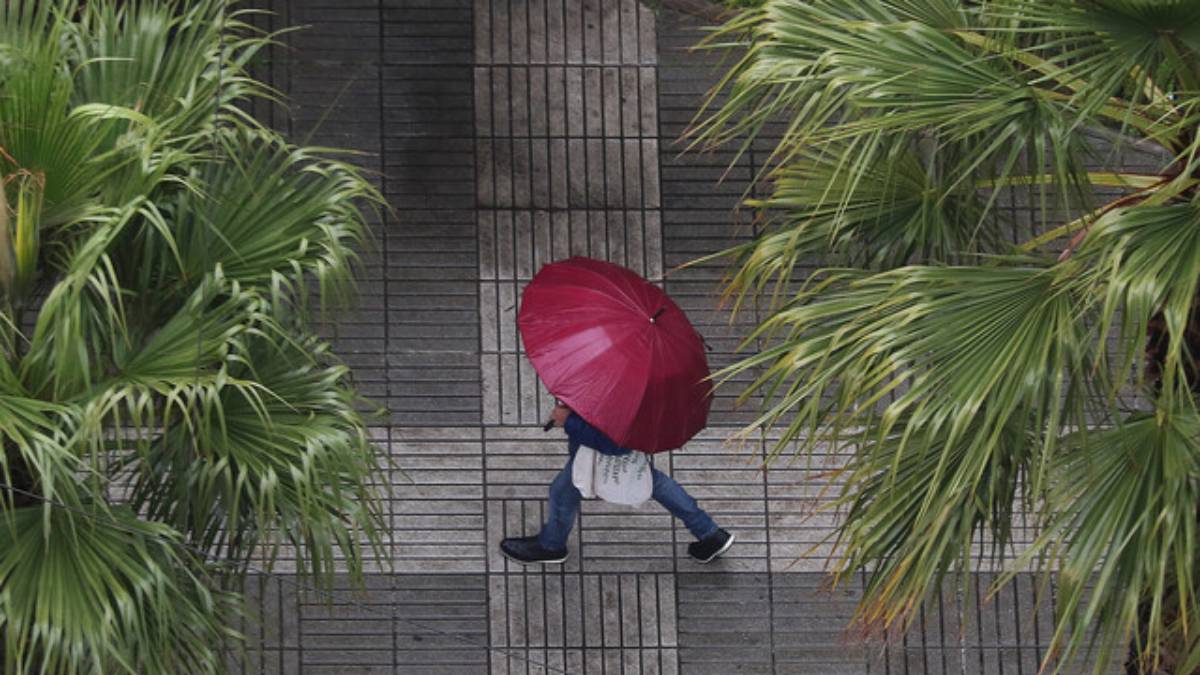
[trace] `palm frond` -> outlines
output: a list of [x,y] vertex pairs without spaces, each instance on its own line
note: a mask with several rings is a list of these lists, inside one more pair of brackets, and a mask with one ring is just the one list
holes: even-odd
[[[974,415],[983,415],[993,429],[1025,405],[1047,405],[1046,421],[1059,418],[1061,377],[1081,367],[1085,339],[1075,320],[1072,292],[1045,270],[1030,268],[907,267],[876,274],[848,270],[834,271],[800,292],[792,303],[776,312],[747,340],[766,339],[769,346],[718,373],[723,379],[761,366],[764,370],[745,393],[763,392],[770,403],[758,423],[770,426],[791,418],[777,451],[790,440],[825,427],[838,431],[876,422],[884,435],[907,413],[914,414],[909,423],[930,434],[945,425],[957,430],[949,440],[957,440]],[[878,414],[876,405],[894,395]],[[811,444],[823,435],[813,432]]]
[[324,297],[345,297],[353,283],[355,249],[367,241],[367,212],[384,200],[356,168],[331,159],[334,150],[291,146],[239,108],[248,97],[274,95],[247,75],[247,63],[269,40],[222,0],[147,0],[133,3],[16,0],[0,4],[0,442],[0,524],[0,622],[5,672],[217,672],[228,641],[238,639],[226,626],[240,608],[232,588],[252,557],[292,545],[300,568],[328,582],[336,570],[360,574],[369,552],[384,559],[377,459],[346,370],[309,331],[308,281],[314,281]]
[[[841,553],[836,572],[840,581],[855,579],[859,569],[871,568],[856,618],[865,628],[908,627],[925,599],[938,592],[951,571],[967,581],[979,562],[1000,563],[1013,549],[1012,529],[1016,510],[1026,499],[1025,490],[1039,440],[1027,434],[1016,419],[997,433],[973,422],[956,442],[951,442],[950,429],[943,427],[928,438],[930,444],[943,443],[937,452],[920,452],[907,447],[919,432],[907,418],[896,425],[898,430],[880,439],[873,430],[847,434],[846,442],[859,450],[855,459],[838,477],[845,480],[845,489],[832,505],[844,508],[844,523],[834,540]],[[973,440],[989,435],[990,451],[982,454]]]
[[[743,152],[769,124],[784,130],[762,175],[771,195],[748,203],[769,225],[757,240],[712,257],[736,256],[726,291],[741,303],[767,294],[772,312],[743,346],[766,346],[719,373],[725,383],[751,375],[741,400],[759,394],[765,404],[748,431],[768,427],[783,431],[772,457],[792,447],[801,455],[825,446],[849,451],[837,504],[847,507],[838,536],[842,574],[870,571],[859,618],[884,625],[903,622],[951,570],[968,571],[980,540],[1004,547],[1014,502],[1036,511],[1053,528],[1026,559],[1044,569],[1046,553],[1059,555],[1066,602],[1056,621],[1055,645],[1074,655],[1095,633],[1111,644],[1131,635],[1146,664],[1189,671],[1200,666],[1200,640],[1195,627],[1195,412],[1200,375],[1200,214],[1196,207],[1200,172],[1200,6],[1186,0],[1001,0],[983,3],[942,0],[768,0],[732,20],[712,37],[708,46],[743,50],[693,129],[696,144],[735,144]],[[801,281],[797,272],[815,263],[859,267],[820,271]],[[1157,411],[1154,416],[1129,417],[1129,409]],[[1011,219],[996,206],[1011,204]]]
[[[1136,651],[1150,673],[1163,665],[1162,658],[1181,655],[1162,652],[1174,640],[1194,650],[1198,636],[1195,566],[1198,542],[1195,509],[1200,500],[1200,419],[1194,409],[1182,408],[1132,416],[1112,428],[1083,431],[1064,437],[1062,455],[1055,460],[1054,474],[1060,476],[1048,494],[1055,515],[1048,529],[1025,558],[1047,553],[1059,559],[1058,612],[1065,619],[1057,625],[1052,647],[1063,649],[1063,664],[1090,645],[1121,645],[1131,634]],[[1101,650],[1093,655],[1097,674],[1107,665],[1112,650]]]
[[69,12],[77,7],[77,0],[13,0],[0,7],[0,44],[17,50],[41,46],[47,36],[47,29],[53,27],[55,22],[62,12]]
[[328,362],[327,346],[312,338],[295,344],[262,334],[250,340],[247,353],[229,361],[216,381],[196,384],[184,378],[174,382],[180,394],[198,402],[180,410],[191,417],[187,424],[175,424],[132,458],[136,481],[132,503],[156,520],[173,523],[198,545],[231,560],[247,560],[261,544],[272,561],[282,543],[293,545],[299,566],[323,581],[330,579],[340,558],[352,574],[361,573],[365,547],[379,554],[382,528],[377,487],[371,484],[380,464],[366,435],[365,424],[355,407],[356,398],[347,385],[348,369]]
[[[3,443],[0,454],[0,477],[5,485],[28,491],[34,490],[45,498],[68,504],[78,504],[87,494],[85,487],[79,484],[81,479],[94,486],[94,478],[75,454],[79,421],[77,412],[69,407],[36,399],[27,395],[9,371],[0,383],[0,439]],[[13,527],[10,517],[16,505],[27,497],[6,487],[0,490],[0,527]]]
[[[1189,354],[1186,345],[1190,322],[1196,310],[1196,296],[1200,288],[1200,207],[1194,204],[1175,204],[1162,206],[1139,206],[1113,210],[1093,224],[1078,252],[1066,266],[1100,309],[1099,343],[1105,343],[1110,336],[1118,339],[1117,362],[1114,368],[1103,368],[1101,372],[1112,373],[1112,386],[1119,387],[1131,381],[1146,385],[1146,371],[1131,372],[1149,346],[1162,351],[1156,356],[1155,381],[1161,376],[1161,393],[1191,399],[1190,388],[1200,381],[1199,354]],[[1146,345],[1148,324],[1157,316],[1162,321],[1168,338],[1166,345]],[[1101,360],[1109,358],[1102,349]]]
[[1123,126],[1134,126],[1154,140],[1178,151],[1182,146],[1180,134],[1189,130],[1181,125],[1183,108],[1192,107],[1184,93],[1200,90],[1200,27],[1200,8],[1188,1],[1142,2],[1135,0],[1094,0],[1085,4],[1068,0],[1003,0],[989,4],[987,9],[996,23],[1020,32],[1023,50],[1033,58],[1044,59],[1044,74],[1069,92],[1068,99],[1073,108],[1101,114]]
[[139,200],[122,208],[93,210],[86,220],[93,229],[63,247],[58,268],[65,271],[42,304],[28,351],[20,363],[21,380],[37,395],[66,399],[91,387],[103,364],[103,355],[127,337],[126,318],[122,288],[109,252],[125,228],[143,213],[144,204]]
[[861,161],[865,174],[849,174],[854,150],[836,146],[798,151],[791,161],[777,172],[770,196],[760,201],[751,199],[746,204],[763,212],[766,233],[732,251],[723,251],[712,257],[733,256],[734,273],[730,278],[726,293],[742,297],[749,293],[771,295],[772,304],[792,291],[792,271],[815,264],[891,268],[927,260],[953,261],[963,254],[996,246],[995,232],[977,229],[984,207],[974,188],[947,188],[922,163],[915,146],[881,144],[868,149],[871,156]]
[[228,279],[218,265],[214,274],[208,276],[176,314],[157,327],[136,350],[118,350],[115,354],[112,381],[124,384],[144,385],[161,395],[169,396],[169,390],[159,389],[159,383],[208,379],[229,359],[246,357],[246,336],[270,329],[270,317],[264,302],[256,294],[245,289],[235,280]]
[[[871,624],[902,621],[954,565],[969,570],[974,540],[985,531],[1000,548],[1006,544],[1014,500],[1036,492],[1047,479],[1041,459],[1052,454],[1061,429],[1082,419],[1089,339],[1076,315],[1077,293],[1053,271],[1026,267],[908,267],[875,274],[849,270],[828,272],[766,320],[751,339],[763,339],[767,346],[717,374],[726,379],[747,372],[761,372],[743,394],[762,393],[766,403],[754,425],[782,430],[772,456],[793,446],[804,454],[822,447],[851,448],[854,457],[845,470],[845,491],[839,501],[851,507],[838,536],[843,574],[868,566],[874,570],[863,598],[862,614]],[[1030,493],[1018,493],[1018,477],[1025,481]]]
[[102,104],[133,109],[155,120],[177,140],[191,142],[212,131],[214,124],[231,116],[248,121],[236,112],[235,104],[249,97],[269,95],[265,87],[247,76],[245,66],[269,40],[242,20],[244,13],[231,9],[225,0],[151,0],[127,4],[89,2],[83,5],[78,20],[70,23],[71,69],[74,74],[73,102],[77,104]]
[[[790,121],[772,160],[781,166],[806,147],[854,139],[860,141],[875,135],[911,138],[931,132],[940,157],[939,170],[959,181],[974,176],[1003,179],[1022,166],[1052,171],[1066,186],[1081,183],[1083,171],[1076,161],[1084,147],[1074,132],[1080,119],[1053,90],[1039,87],[1033,74],[1008,60],[993,57],[954,37],[951,27],[966,28],[973,13],[953,8],[956,3],[871,1],[861,2],[775,0],[730,30],[739,30],[748,55],[729,75],[730,97],[696,129],[700,139],[718,144],[745,132],[752,137],[768,122],[783,117]],[[865,167],[856,166],[851,175],[864,175]]]
[[9,63],[2,76],[4,93],[0,98],[0,167],[0,175],[7,176],[18,171],[38,176],[44,181],[45,212],[42,218],[42,228],[71,224],[82,210],[91,205],[106,185],[107,178],[135,159],[134,155],[114,148],[112,138],[118,127],[127,126],[127,122],[113,115],[99,116],[84,111],[76,112],[72,102],[73,84],[63,62],[65,56],[60,45],[62,28],[59,22],[51,21],[45,39],[21,49],[11,49],[7,55]]
[[[365,210],[383,203],[383,198],[355,167],[320,156],[317,150],[291,147],[268,135],[244,132],[221,137],[226,161],[210,164],[197,176],[198,191],[181,191],[167,207],[182,254],[182,283],[188,289],[218,264],[229,278],[265,289],[279,290],[282,284],[290,297],[303,300],[305,279],[315,279],[322,297],[339,298],[348,295],[357,248],[367,241]],[[158,251],[159,259],[169,259],[168,252]]]
[[126,508],[108,508],[92,504],[73,511],[47,505],[18,508],[8,514],[0,533],[0,623],[5,671],[13,674],[99,672],[139,673],[156,672],[217,673],[220,669],[222,647],[238,637],[226,622],[240,610],[232,595],[210,588],[202,562],[180,547],[180,536],[165,525],[145,522]]

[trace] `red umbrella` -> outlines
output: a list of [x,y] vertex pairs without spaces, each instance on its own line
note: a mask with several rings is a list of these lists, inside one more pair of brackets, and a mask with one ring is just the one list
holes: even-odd
[[703,340],[677,305],[663,291],[628,269],[603,261],[578,257],[544,266],[524,291],[517,321],[527,356],[550,392],[619,445],[651,453],[679,448],[705,426],[711,400],[711,387]]

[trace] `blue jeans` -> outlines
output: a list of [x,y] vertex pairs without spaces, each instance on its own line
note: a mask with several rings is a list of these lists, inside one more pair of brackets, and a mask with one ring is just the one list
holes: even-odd
[[[582,495],[572,482],[573,455],[552,483],[549,490],[548,518],[539,534],[539,542],[543,547],[554,550],[565,548],[567,539],[580,509]],[[652,467],[653,485],[651,496],[682,522],[697,539],[703,539],[717,532],[719,526],[675,480]]]

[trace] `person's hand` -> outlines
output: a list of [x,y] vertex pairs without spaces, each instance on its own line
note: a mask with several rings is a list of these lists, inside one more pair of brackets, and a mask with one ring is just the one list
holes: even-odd
[[559,427],[564,427],[567,419],[572,412],[572,411],[568,406],[558,403],[552,410],[550,414],[554,426]]

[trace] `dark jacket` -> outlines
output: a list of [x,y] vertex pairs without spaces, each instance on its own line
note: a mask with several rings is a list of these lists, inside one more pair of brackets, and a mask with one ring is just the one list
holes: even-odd
[[610,455],[623,455],[632,451],[620,447],[599,430],[589,424],[577,414],[571,412],[564,425],[569,440],[569,452],[573,458],[580,445],[585,445],[603,454]]

